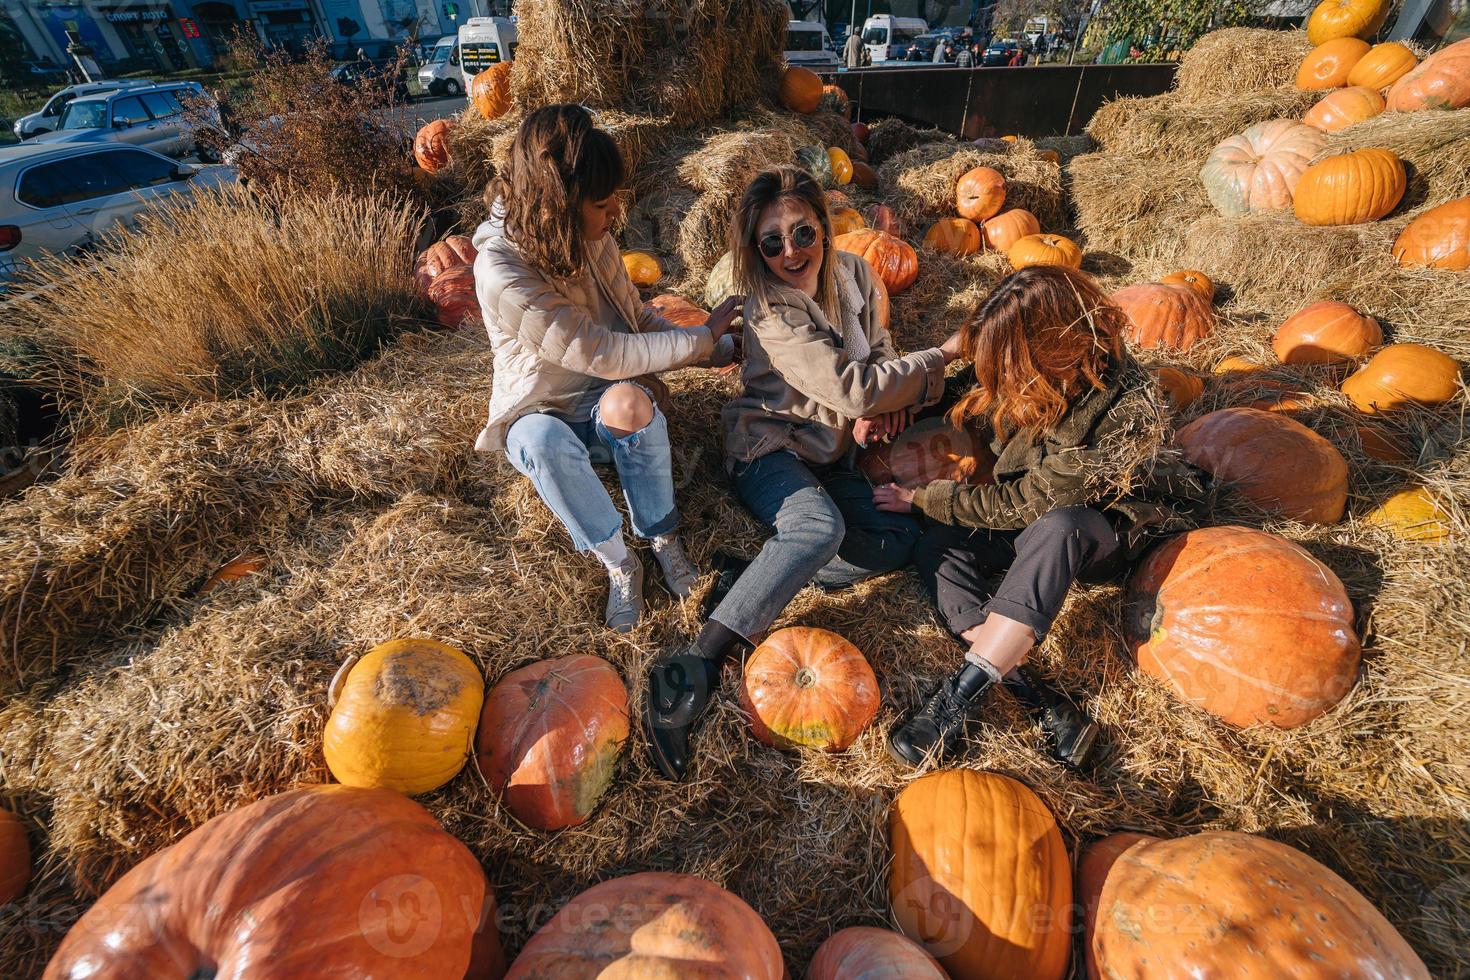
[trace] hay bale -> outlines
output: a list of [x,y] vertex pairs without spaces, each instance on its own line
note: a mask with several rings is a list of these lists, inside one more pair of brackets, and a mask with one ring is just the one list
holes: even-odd
[[1052,151],[1058,154],[1061,165],[1064,169],[1073,158],[1093,152],[1097,149],[1096,142],[1086,133],[1065,136],[1041,137],[1033,140],[1038,151]]
[[1326,136],[1326,146],[1316,159],[1369,147],[1379,147],[1391,150],[1403,160],[1409,175],[1409,183],[1401,209],[1441,204],[1470,194],[1470,108],[1447,112],[1386,113]]
[[888,202],[904,222],[909,233],[917,238],[937,219],[955,214],[954,189],[959,178],[973,167],[984,166],[997,170],[1007,179],[1006,208],[1023,208],[1035,214],[1044,229],[1055,229],[1065,223],[1060,166],[1037,156],[1030,140],[1018,140],[1007,153],[985,152],[977,148],[951,142],[928,143],[892,157],[878,169],[878,179],[888,195]]
[[891,330],[899,348],[910,351],[936,346],[971,317],[990,290],[1012,270],[1005,256],[991,252],[960,258],[922,248],[919,253],[919,274],[914,284],[891,300]]
[[1190,99],[1211,99],[1267,89],[1274,89],[1293,84],[1299,64],[1312,48],[1304,30],[1283,31],[1252,28],[1227,28],[1214,31],[1201,38],[1182,56],[1175,82],[1175,91]]
[[1172,92],[1149,98],[1123,98],[1104,105],[1088,124],[1087,131],[1105,152],[1137,155],[1199,166],[1218,143],[1256,123],[1275,118],[1299,118],[1320,98],[1320,92],[1303,92],[1289,86],[1241,94],[1240,90],[1208,100]]
[[1108,252],[1139,262],[1174,266],[1186,232],[1193,221],[1211,212],[1196,172],[1176,164],[1122,154],[1094,153],[1074,158],[1067,169],[1070,194],[1087,253]]
[[878,167],[896,155],[924,144],[946,142],[958,145],[958,141],[951,135],[936,128],[917,128],[894,117],[882,119],[872,124],[866,146],[872,166]]

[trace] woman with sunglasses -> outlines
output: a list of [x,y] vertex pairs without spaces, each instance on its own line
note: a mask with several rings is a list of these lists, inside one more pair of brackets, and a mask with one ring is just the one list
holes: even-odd
[[661,657],[651,668],[642,718],[655,764],[668,778],[682,779],[688,763],[690,731],[707,707],[724,662],[739,644],[757,644],[796,593],[810,582],[831,591],[906,565],[921,531],[911,516],[880,512],[874,505],[871,486],[854,466],[858,441],[898,432],[911,410],[935,404],[944,392],[944,367],[959,354],[957,335],[940,347],[898,356],[886,326],[887,304],[862,258],[834,250],[825,194],[811,175],[794,167],[780,167],[758,175],[747,189],[729,228],[736,287],[749,294],[745,303],[743,392],[722,410],[726,469],[744,506],[775,532],[749,564],[726,558],[709,604],[714,606],[695,642]]
[[485,191],[492,215],[474,234],[476,291],[494,352],[489,418],[475,445],[479,451],[504,451],[569,533],[576,549],[594,553],[606,567],[610,582],[604,622],[617,631],[633,630],[643,610],[643,567],[624,541],[621,516],[592,466],[611,462],[619,474],[635,534],[649,541],[671,593],[684,598],[699,576],[679,543],[667,420],[659,405],[668,392],[653,374],[694,364],[728,363],[735,346],[727,334],[738,311],[738,300],[730,299],[711,314],[706,327],[683,329],[644,310],[609,231],[620,213],[616,195],[624,179],[624,164],[613,138],[597,128],[585,107],[552,104],[527,115],[514,140],[508,165]]

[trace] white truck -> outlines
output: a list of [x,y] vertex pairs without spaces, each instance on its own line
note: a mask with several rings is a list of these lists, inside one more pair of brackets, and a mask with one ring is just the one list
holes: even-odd
[[864,22],[862,40],[868,51],[871,62],[877,64],[888,61],[902,60],[911,42],[929,31],[928,23],[922,18],[906,18],[884,14],[871,16]]
[[472,17],[459,30],[457,34],[441,37],[425,64],[418,70],[418,80],[423,90],[434,96],[457,96],[468,90],[470,80],[479,72],[498,62],[513,60],[518,41],[515,18],[499,17]]
[[813,70],[834,70],[841,64],[837,54],[831,50],[830,38],[824,25],[819,22],[791,20],[788,25],[784,56],[788,64],[801,66]]

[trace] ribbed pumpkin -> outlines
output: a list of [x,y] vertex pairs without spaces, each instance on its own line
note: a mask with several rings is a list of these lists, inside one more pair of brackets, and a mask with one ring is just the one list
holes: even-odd
[[469,757],[485,690],[477,667],[465,654],[451,646],[430,639],[412,638],[389,641],[376,647],[359,660],[344,665],[345,674],[324,731],[323,749],[328,767],[338,781],[348,786],[388,788],[411,795],[435,789],[455,777]]
[[839,209],[852,207],[852,201],[845,191],[834,189],[829,189],[825,191],[825,196],[828,203],[829,216],[832,211]]
[[1391,41],[1375,45],[1352,67],[1347,80],[1348,86],[1360,86],[1377,91],[1385,90],[1415,67],[1418,60],[1412,51],[1399,42]]
[[928,229],[923,240],[924,245],[932,250],[956,256],[966,256],[979,251],[981,244],[981,232],[975,222],[965,218],[941,218]]
[[670,293],[659,295],[647,301],[644,305],[649,311],[681,327],[697,327],[707,324],[709,312],[679,295]]
[[1395,154],[1386,149],[1369,148],[1328,157],[1309,167],[1300,177],[1293,200],[1293,207],[1297,218],[1307,225],[1346,225],[1378,220],[1391,212],[1401,200],[1407,187],[1407,177],[1403,164]]
[[1326,95],[1303,116],[1303,123],[1328,133],[1338,131],[1381,114],[1387,105],[1384,97],[1375,90],[1359,86],[1337,89]]
[[665,978],[702,977],[747,980],[782,980],[784,969],[781,951],[769,928],[743,900],[723,888],[686,873],[645,872],[603,881],[576,896],[532,936],[511,966],[504,980],[623,978]]
[[1025,978],[1029,980],[1059,980],[1066,975],[1070,954],[1072,888],[1067,850],[1052,814],[1028,787],[1001,774],[968,770],[936,771],[907,784],[890,809],[889,834],[892,856],[888,880],[891,912],[902,932],[924,945],[956,980],[983,978]]
[[450,151],[449,140],[453,125],[450,120],[438,119],[430,122],[418,130],[413,143],[413,155],[419,167],[430,174],[436,173],[448,163]]
[[1369,52],[1370,47],[1365,41],[1355,38],[1336,38],[1314,48],[1301,62],[1295,80],[1296,88],[1304,90],[1316,90],[1338,88],[1347,85],[1351,69]]
[[1418,344],[1405,343],[1389,345],[1381,349],[1361,368],[1342,383],[1341,390],[1361,412],[1372,412],[1394,410],[1414,404],[1437,405],[1451,400],[1459,390],[1460,367],[1452,358],[1433,348]]
[[1004,211],[985,221],[982,226],[982,233],[985,245],[990,249],[1005,254],[1020,238],[1041,233],[1039,221],[1030,211],[1018,208]]
[[1111,862],[1097,897],[1098,912],[1083,939],[1089,977],[1171,980],[1183,977],[1227,977],[1251,980],[1370,978],[1428,980],[1429,974],[1421,960],[1383,915],[1347,882],[1305,854],[1285,844],[1233,831],[1208,831],[1173,840],[1145,839],[1129,842]]
[[733,278],[733,255],[727,251],[717,262],[712,270],[706,283],[704,298],[705,306],[713,310],[729,296],[738,294]]
[[1470,37],[1449,45],[1427,58],[1393,85],[1387,97],[1389,111],[1411,112],[1427,109],[1453,110],[1470,106]]
[[460,266],[473,264],[477,256],[477,252],[470,238],[460,235],[452,235],[431,245],[415,259],[414,274],[415,282],[420,294],[427,297],[434,280],[445,271]]
[[1367,525],[1383,528],[1399,538],[1417,541],[1440,541],[1451,534],[1451,516],[1448,510],[1428,488],[1420,486],[1396,492],[1364,516],[1363,520]]
[[875,485],[894,483],[913,489],[936,480],[949,480],[975,485],[993,482],[994,456],[985,441],[969,428],[957,428],[945,417],[932,417],[915,422],[891,441],[870,446],[859,453],[858,462],[860,470]]
[[1197,528],[1169,539],[1151,551],[1129,581],[1124,612],[1125,635],[1141,670],[1163,682],[1176,696],[1235,726],[1268,723],[1279,728],[1295,728],[1310,722],[1334,706],[1355,684],[1361,654],[1351,602],[1334,572],[1296,544],[1274,535],[1239,526]]
[[853,161],[852,183],[857,186],[866,190],[876,190],[878,183],[876,173],[867,161]]
[[1388,15],[1390,4],[1389,0],[1322,0],[1308,17],[1307,28],[1308,40],[1314,45],[1320,45],[1333,39],[1351,37],[1366,39],[1376,33],[1383,25]]
[[4,906],[22,894],[29,883],[31,875],[31,853],[26,828],[17,816],[8,809],[0,808],[0,906]]
[[541,660],[507,674],[487,693],[476,742],[477,765],[490,788],[500,794],[509,811],[526,826],[550,831],[585,823],[613,779],[618,759],[629,732],[628,698],[621,676],[609,663],[595,656],[579,655]]
[[420,805],[392,791],[331,785],[300,788],[266,798],[209,820],[178,842],[144,859],[111,887],[73,926],[43,974],[49,980],[78,980],[83,977],[177,978],[232,977],[463,977],[471,962],[472,944],[486,947],[487,959],[499,959],[492,894],[477,859]]
[[1000,212],[1006,199],[1006,181],[1002,174],[991,167],[974,167],[962,175],[956,183],[955,194],[956,211],[962,217],[978,222],[991,218]]
[[878,277],[882,279],[890,295],[900,294],[913,284],[918,274],[918,258],[914,249],[902,240],[875,228],[839,235],[834,240],[835,248],[863,257]]
[[869,726],[880,704],[876,675],[860,651],[840,635],[818,628],[792,627],[773,632],[746,660],[739,701],[750,719],[753,732],[760,741],[778,748],[811,748],[834,752],[845,750]]
[[481,318],[481,310],[475,287],[473,265],[457,265],[446,269],[434,278],[428,289],[428,299],[435,308],[437,321],[443,326],[453,329],[460,328],[467,321],[478,323]]
[[633,283],[640,287],[652,287],[662,278],[663,272],[658,259],[650,253],[641,251],[622,252],[623,265]]
[[884,204],[876,204],[868,207],[864,213],[868,226],[873,229],[884,232],[898,238],[904,238],[906,234],[906,229],[903,222],[889,206]]
[[222,586],[260,572],[268,568],[268,557],[260,553],[247,553],[236,557],[225,563],[209,576],[198,590],[200,595],[205,595]]
[[1272,342],[1273,351],[1283,364],[1333,363],[1354,360],[1363,356],[1383,342],[1382,329],[1374,318],[1362,314],[1348,304],[1337,301],[1322,301],[1309,305],[1286,319],[1277,330]]
[[1293,121],[1279,119],[1259,123],[1217,145],[1201,168],[1200,177],[1210,202],[1221,214],[1232,216],[1290,208],[1299,179],[1325,144],[1322,131]]
[[832,935],[818,947],[808,967],[806,980],[951,980],[932,956],[914,941],[900,934],[886,929],[859,926],[846,928]]
[[1050,234],[1032,234],[1018,239],[1007,251],[1007,258],[1015,270],[1037,265],[1053,265],[1079,269],[1082,261],[1082,252],[1075,242],[1063,236]]
[[1125,287],[1112,294],[1111,299],[1127,316],[1130,322],[1125,338],[1142,349],[1164,348],[1185,351],[1213,332],[1215,321],[1212,307],[1197,291],[1186,286],[1149,283]]
[[1470,269],[1470,197],[1462,197],[1425,211],[1408,224],[1395,241],[1392,252],[1399,266],[1417,266],[1459,271]]
[[837,236],[865,229],[867,225],[861,214],[854,209],[849,207],[834,209],[830,214],[833,235]]
[[816,110],[821,100],[823,84],[819,76],[807,69],[797,66],[788,66],[782,76],[779,89],[779,98],[782,105],[788,109],[799,113],[808,114]]
[[1251,408],[1228,408],[1207,414],[1179,430],[1176,440],[1190,462],[1212,474],[1217,482],[1228,484],[1261,509],[1313,523],[1334,523],[1343,517],[1347,495],[1347,464],[1333,444],[1297,421],[1278,414]]
[[1208,303],[1213,303],[1215,292],[1215,284],[1209,276],[1199,270],[1186,269],[1173,272],[1161,277],[1159,282],[1163,284],[1185,286],[1194,290]]
[[1203,394],[1204,380],[1198,376],[1170,366],[1164,366],[1154,369],[1155,375],[1169,402],[1176,411],[1182,411]]
[[830,147],[826,150],[833,182],[839,185],[845,185],[851,182],[854,170],[853,162],[847,153],[839,147]]
[[[1083,913],[1083,937],[1091,937],[1095,932],[1102,891],[1113,868],[1123,853],[1139,843],[1157,839],[1147,835],[1131,832],[1118,832],[1107,836],[1086,846],[1078,857],[1074,893]],[[1089,956],[1087,964],[1088,980],[1102,980]]]
[[469,91],[469,99],[485,120],[494,120],[508,112],[512,105],[511,78],[514,62],[506,61],[497,63],[476,74],[471,81]]

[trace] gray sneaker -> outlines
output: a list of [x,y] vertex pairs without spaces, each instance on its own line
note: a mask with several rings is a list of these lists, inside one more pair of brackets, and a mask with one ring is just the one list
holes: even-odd
[[643,610],[643,566],[636,556],[630,556],[624,564],[609,571],[609,594],[607,602],[605,623],[610,629],[625,633],[630,632],[636,627]]
[[668,587],[673,594],[681,599],[686,598],[698,580],[700,573],[688,556],[674,533],[652,538],[650,543],[655,556],[659,564]]

